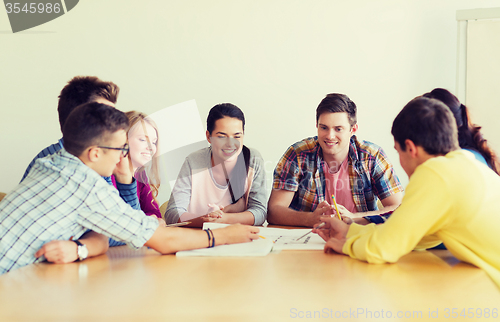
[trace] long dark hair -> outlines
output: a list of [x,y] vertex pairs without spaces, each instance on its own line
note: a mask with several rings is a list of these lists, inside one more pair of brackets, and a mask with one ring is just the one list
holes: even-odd
[[[245,193],[245,182],[249,171],[250,155],[250,150],[243,144],[242,151],[238,157],[236,164],[230,175],[227,174],[227,173],[223,163],[222,166],[225,173],[229,191],[232,199],[232,203],[236,203]],[[224,103],[213,106],[207,117],[207,130],[211,135],[214,129],[216,121],[225,117],[235,118],[242,121],[242,127],[244,132],[245,120],[243,112],[236,106],[230,103]]]
[[492,170],[499,174],[500,168],[500,163],[496,154],[488,144],[486,139],[483,136],[480,130],[482,127],[472,123],[470,119],[468,110],[465,105],[461,104],[457,97],[445,89],[437,88],[423,95],[425,97],[437,99],[447,105],[452,112],[455,118],[457,124],[459,144],[461,148],[476,150],[478,152],[482,155]]

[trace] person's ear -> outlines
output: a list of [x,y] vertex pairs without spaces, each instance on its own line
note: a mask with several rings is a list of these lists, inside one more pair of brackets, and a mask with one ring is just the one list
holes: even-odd
[[357,132],[358,128],[358,124],[357,123],[353,125],[351,129],[351,136],[355,134]]
[[210,134],[208,130],[206,132],[206,136],[208,143],[212,144],[211,143]]
[[88,159],[92,162],[94,162],[98,161],[99,157],[100,157],[100,153],[101,149],[95,146],[88,149],[87,154]]
[[410,155],[412,158],[416,158],[418,155],[418,151],[417,147],[414,142],[408,139],[406,139],[405,142],[406,147],[406,151],[410,153]]

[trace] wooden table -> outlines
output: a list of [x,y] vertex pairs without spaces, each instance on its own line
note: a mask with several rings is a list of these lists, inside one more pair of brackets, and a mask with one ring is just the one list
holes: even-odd
[[[475,320],[458,316],[470,308],[485,315],[486,309],[491,313],[500,307],[500,291],[482,270],[458,261],[447,251],[441,250],[409,253],[396,264],[372,265],[341,255],[325,254],[321,251],[284,251],[261,257],[231,258],[212,258],[190,257],[178,258],[174,255],[161,256],[157,252],[143,248],[137,251],[121,245],[110,249],[107,254],[80,262],[62,265],[44,263],[27,266],[0,276],[0,321],[191,321],[269,321],[308,320],[316,314],[316,320],[335,321],[441,321]],[[456,310],[458,318],[450,318]],[[499,320],[491,317],[487,321]],[[430,314],[437,318],[429,319]]]

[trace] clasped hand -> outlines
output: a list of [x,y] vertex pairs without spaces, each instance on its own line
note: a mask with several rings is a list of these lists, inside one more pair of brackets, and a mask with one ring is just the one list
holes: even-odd
[[337,217],[323,216],[319,219],[326,224],[320,229],[316,228],[321,224],[316,224],[312,232],[317,234],[326,241],[326,244],[324,250],[327,253],[335,252],[343,254],[342,249],[345,243],[349,225],[340,220]]
[[223,222],[224,214],[225,216],[224,210],[223,212],[224,207],[216,205],[217,204],[208,204],[209,209],[208,210],[208,214],[204,216],[201,217],[202,220],[206,222]]

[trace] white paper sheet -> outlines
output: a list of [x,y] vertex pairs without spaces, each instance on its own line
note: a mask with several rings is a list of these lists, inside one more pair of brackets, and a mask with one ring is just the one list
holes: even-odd
[[193,256],[211,256],[232,257],[255,256],[264,256],[270,253],[273,247],[273,242],[268,239],[263,239],[259,238],[259,239],[246,243],[216,246],[211,248],[205,248],[186,251],[181,251],[176,253],[176,256],[182,257]]
[[[258,234],[274,242],[273,251],[286,250],[323,250],[326,242],[321,237],[316,234],[312,233],[297,241],[295,240],[311,230],[312,229],[288,229],[278,228],[258,227],[260,230]],[[204,223],[203,229],[208,229],[206,228],[215,229],[224,227],[228,224],[210,223]]]

